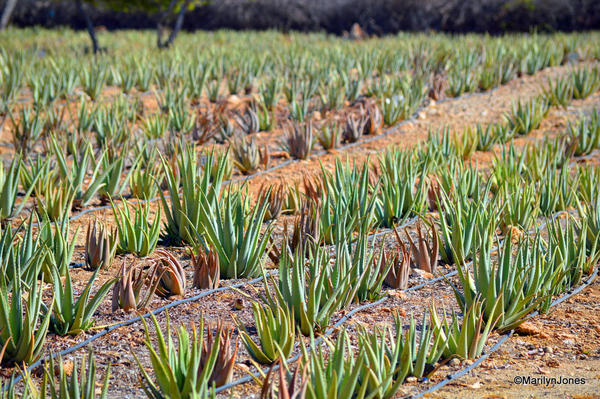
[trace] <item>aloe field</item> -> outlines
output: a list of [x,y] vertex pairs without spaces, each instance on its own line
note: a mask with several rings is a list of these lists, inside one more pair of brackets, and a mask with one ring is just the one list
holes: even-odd
[[317,399],[426,397],[595,397],[600,391],[600,282],[596,278],[600,260],[600,33],[479,35],[405,34],[353,41],[323,34],[221,31],[181,34],[172,48],[157,50],[150,31],[99,32],[102,52],[88,54],[86,33],[62,29],[13,29],[0,33],[0,398],[244,398]]

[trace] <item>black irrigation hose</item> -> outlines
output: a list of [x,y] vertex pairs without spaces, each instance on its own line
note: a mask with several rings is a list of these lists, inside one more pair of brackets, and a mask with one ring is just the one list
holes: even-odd
[[[427,108],[427,99],[425,99],[409,119],[404,120],[390,127],[379,134],[371,136],[353,143],[349,143],[336,148],[337,151],[342,151],[362,145],[370,143],[397,132],[403,126],[416,120],[420,112]],[[222,185],[238,182],[244,182],[252,179],[258,176],[269,173],[286,166],[301,161],[297,159],[289,159],[275,166],[261,170],[252,174],[224,181]],[[450,97],[437,101],[437,103],[451,102],[470,98],[476,96],[489,95],[496,91],[500,87],[496,87],[486,91],[464,94],[457,97]],[[111,208],[111,204],[86,209],[70,217],[68,221],[74,221],[82,217],[87,214]],[[126,202],[129,204],[135,204],[145,202],[154,202],[161,199],[161,196],[145,200],[140,199]],[[310,155],[319,157],[328,153],[328,151],[320,150]],[[170,198],[170,195],[164,195],[165,199]]]
[[[106,327],[101,331],[83,341],[56,354],[50,354],[48,361],[59,356],[64,356],[82,348],[92,342],[98,339],[116,329],[136,323],[144,318],[148,318],[152,314],[156,315],[169,309],[186,303],[193,302],[203,297],[219,292],[251,285],[263,280],[262,276],[249,281],[240,282],[230,286],[221,287],[203,292],[194,296],[176,301],[163,306],[152,311],[118,323]],[[31,370],[36,368],[42,364],[45,359],[40,359],[27,367]],[[405,228],[417,221],[417,217],[411,219],[404,224],[397,228]],[[84,266],[86,263],[79,263],[68,266],[72,268]],[[15,378],[14,383],[20,382],[21,377],[20,375]],[[276,274],[276,271],[272,271],[266,274],[269,276]],[[376,237],[382,233],[374,233],[369,237]]]
[[[379,305],[383,303],[389,298],[387,294],[378,300],[357,307],[348,312],[336,322],[333,326],[328,328],[324,333],[315,340],[315,345],[319,345],[323,338],[330,335],[353,315],[362,311]],[[249,375],[217,388],[214,392],[219,393],[232,388],[255,380],[268,372],[272,368],[268,367]],[[420,284],[403,289],[402,292],[408,292],[415,291],[435,283],[453,276],[457,274],[456,270],[426,281]],[[300,359],[301,353],[287,360],[285,364],[292,364]],[[551,221],[563,214],[572,212],[570,211],[560,211],[552,215]],[[536,228],[538,230],[543,228],[548,224],[548,220],[539,224]],[[499,245],[490,249],[490,252],[498,251]],[[469,267],[474,262],[472,261],[466,263],[463,267]],[[279,365],[273,365],[273,371],[279,370]],[[533,228],[530,232],[536,231]]]
[[[194,296],[175,301],[149,312],[121,322],[107,326],[104,329],[83,341],[60,352],[47,356],[47,361],[60,356],[64,356],[84,347],[90,343],[119,328],[133,324],[143,319],[148,318],[152,315],[156,315],[176,306],[194,301],[215,293],[239,288],[259,282],[263,280],[263,276],[251,280],[242,282],[227,286],[222,287],[202,292]],[[46,361],[46,357],[40,359],[28,366],[28,370],[32,370],[40,366]],[[22,375],[19,375],[14,378],[14,383],[18,382],[22,379]],[[0,388],[0,393],[4,390]],[[271,275],[271,272],[266,275]]]
[[[453,381],[465,375],[477,367],[493,353],[499,349],[501,345],[505,343],[513,334],[515,330],[512,330],[504,335],[498,342],[471,364],[455,373],[447,376],[446,378],[430,388],[415,395],[408,396],[411,398],[421,398],[438,390]],[[556,299],[551,303],[550,307],[553,307],[559,304],[565,300],[577,294],[590,285],[594,281],[598,274],[598,268],[596,267],[592,275],[583,283],[566,294]],[[528,317],[533,317],[539,315],[538,310]]]
[[[410,118],[399,122],[381,133],[353,143],[349,143],[336,148],[337,151],[348,149],[373,142],[396,132],[403,126],[416,120],[420,112],[427,108],[427,99],[425,99]],[[286,166],[301,161],[297,159],[289,159],[273,167],[261,170],[252,174],[229,180],[223,182],[224,185],[237,182],[244,182],[261,175],[266,174]],[[458,101],[480,96],[492,94],[504,85],[500,85],[489,90],[465,94],[455,97],[446,97],[437,101],[436,104]],[[93,213],[102,210],[111,208],[112,205],[101,206],[89,208],[80,212],[76,215],[70,217],[68,221],[74,221],[89,213]],[[140,199],[126,202],[129,204],[135,204],[145,202],[154,202],[161,199],[161,196],[146,200]],[[322,150],[313,153],[312,156],[317,156],[319,157],[329,152]],[[591,157],[595,152],[580,159],[586,159]],[[165,199],[170,198],[170,195],[164,195]]]

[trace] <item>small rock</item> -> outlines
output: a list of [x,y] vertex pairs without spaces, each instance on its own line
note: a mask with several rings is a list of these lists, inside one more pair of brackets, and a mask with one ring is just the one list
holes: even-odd
[[547,346],[543,348],[543,350],[545,353],[552,354],[554,353],[553,348],[549,346]]
[[546,361],[546,365],[549,367],[555,368],[559,368],[560,367],[560,363],[555,359],[549,359]]
[[537,327],[535,327],[532,323],[528,322],[524,322],[519,326],[515,329],[515,332],[521,335],[536,335],[545,336],[545,334]]
[[565,345],[567,345],[571,346],[575,344],[574,340],[570,339],[566,339],[562,341]]
[[[63,360],[62,363],[63,369],[65,373],[67,376],[71,376],[73,372],[73,362],[68,360]],[[60,365],[56,364],[54,368],[54,372],[56,376],[59,376],[60,372]]]
[[410,377],[407,377],[405,381],[408,383],[416,383],[417,381],[417,377],[413,376],[408,376]]
[[481,383],[478,381],[473,384],[467,386],[470,388],[473,389],[479,389],[481,387]]
[[244,300],[241,298],[236,298],[233,304],[233,308],[237,310],[242,310],[244,307]]
[[234,94],[227,98],[227,102],[230,107],[234,107],[234,108],[238,106],[243,102],[241,98],[238,96]]
[[431,98],[429,105],[431,107],[435,107],[436,105],[436,101],[432,99]]
[[461,363],[459,359],[457,358],[452,358],[454,359],[450,360],[449,365],[452,367],[459,367]]
[[420,277],[426,279],[430,279],[434,278],[434,275],[430,273],[420,269],[411,269],[411,273],[413,277]]
[[423,120],[426,119],[426,115],[425,112],[419,112],[418,116],[418,120],[419,119]]

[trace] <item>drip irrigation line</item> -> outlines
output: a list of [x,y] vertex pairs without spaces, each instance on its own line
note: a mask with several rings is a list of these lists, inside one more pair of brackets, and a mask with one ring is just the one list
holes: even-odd
[[[349,143],[336,148],[336,151],[342,151],[373,142],[397,132],[403,126],[416,120],[420,112],[428,107],[426,98],[408,120],[404,120],[390,127],[379,134],[371,136],[353,143]],[[252,179],[258,176],[269,173],[294,163],[301,161],[297,159],[289,159],[275,166],[261,170],[252,174],[224,181],[223,185],[239,182],[244,182]],[[465,94],[457,97],[447,98],[437,101],[437,103],[452,102],[470,98],[470,97],[491,94],[499,88],[497,87],[487,91]],[[113,205],[104,205],[96,207],[88,208],[69,218],[69,221],[74,221],[82,217],[87,214],[92,213],[111,208]],[[129,204],[135,204],[145,202],[155,202],[160,200],[161,196],[145,200],[138,199],[131,201],[125,201]],[[313,157],[319,157],[328,153],[328,151],[320,150],[312,154]],[[165,195],[164,198],[169,199],[171,195]]]
[[[335,323],[332,327],[328,327],[322,335],[317,338],[314,342],[315,347],[321,343],[325,337],[330,335],[343,324],[352,316],[367,309],[380,305],[389,299],[388,293],[384,293],[382,298],[376,301],[367,303],[357,307],[348,312]],[[272,367],[268,367],[249,375],[217,388],[214,393],[219,393],[232,388],[255,380],[268,372]],[[427,286],[435,284],[435,283],[453,276],[457,274],[457,270],[445,274],[429,280],[417,285],[409,287],[400,292],[407,292],[416,291]],[[529,230],[529,234],[538,230],[544,228],[550,221],[565,213],[569,213],[571,211],[560,211],[552,215],[550,219],[541,223],[534,229]],[[286,361],[286,364],[292,364],[300,359],[301,354],[297,354]],[[499,249],[501,242],[496,246],[491,248],[489,252],[493,252]],[[463,267],[469,267],[474,263],[471,261],[466,263]],[[279,365],[272,365],[274,371],[279,370]]]
[[[453,374],[447,376],[446,378],[430,388],[415,395],[409,396],[411,398],[421,398],[438,390],[453,381],[467,374],[485,361],[491,354],[495,352],[514,334],[515,330],[512,330],[506,334],[495,344],[487,351],[484,353],[470,365]],[[551,303],[550,307],[553,307],[559,304],[580,292],[591,284],[597,276],[598,272],[598,268],[596,267],[592,275],[583,283],[566,294],[556,299]],[[533,317],[539,315],[538,310],[528,317]]]
[[[148,318],[151,314],[156,315],[174,307],[187,303],[192,302],[217,292],[240,288],[254,284],[261,281],[265,278],[261,276],[252,280],[238,283],[230,286],[221,287],[203,292],[194,296],[176,301],[163,306],[152,311],[123,321],[106,327],[101,331],[83,341],[56,354],[49,354],[47,361],[58,356],[64,356],[78,350],[109,333],[116,329],[136,323],[144,318]],[[31,365],[27,368],[32,370],[40,366],[46,359],[42,358]],[[418,220],[417,216],[397,228],[403,228],[407,227]],[[70,269],[83,266],[85,262],[69,265]],[[266,274],[266,276],[271,276],[277,274],[275,270]],[[21,377],[20,375],[15,378],[14,383],[20,382]],[[379,233],[375,233],[370,236],[375,237]],[[375,306],[372,303],[367,305]]]
[[[233,290],[262,281],[264,277],[261,276],[252,280],[241,282],[231,285],[222,287],[202,292],[194,296],[169,303],[154,310],[106,327],[102,330],[81,342],[62,351],[40,359],[27,367],[29,371],[37,368],[45,362],[60,356],[64,356],[80,349],[92,342],[113,331],[119,328],[127,326],[165,311],[179,305],[195,301],[202,298],[215,293],[229,290]],[[22,379],[22,375],[18,375],[14,380],[14,384],[18,382]],[[273,272],[265,274],[269,277]]]

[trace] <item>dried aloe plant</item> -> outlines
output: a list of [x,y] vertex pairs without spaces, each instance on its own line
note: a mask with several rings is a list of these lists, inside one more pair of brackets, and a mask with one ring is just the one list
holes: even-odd
[[373,258],[373,266],[379,269],[379,274],[385,274],[384,284],[393,289],[405,289],[408,287],[408,283],[410,268],[410,253],[407,249],[396,230],[394,229],[395,236],[397,243],[391,254],[384,249],[382,244],[381,250],[379,258]]
[[269,160],[269,154],[268,149],[265,145],[260,149],[253,138],[243,137],[234,138],[230,143],[231,152],[235,166],[239,169],[241,173],[246,175],[254,173],[261,167],[267,167]]
[[112,293],[112,312],[122,308],[126,312],[139,310],[146,307],[156,290],[161,278],[157,267],[152,267],[146,270],[141,266],[130,265],[128,268],[124,261],[117,277]]
[[202,289],[213,289],[218,288],[220,281],[220,267],[218,255],[215,250],[211,248],[208,252],[200,250],[196,256],[190,248],[190,255],[192,262],[192,266],[194,270],[192,287]]
[[261,203],[265,202],[268,204],[267,209],[265,215],[265,220],[277,219],[280,215],[282,211],[284,202],[286,197],[286,186],[282,183],[275,185],[270,185],[268,188],[263,184],[259,190],[258,198],[258,202]]
[[368,119],[361,117],[356,117],[350,114],[346,118],[346,124],[342,134],[343,141],[349,143],[353,143],[358,141],[363,136]]
[[219,321],[216,326],[216,331],[214,335],[211,328],[208,329],[207,338],[202,343],[202,352],[200,364],[202,369],[205,367],[212,353],[216,351],[216,358],[213,370],[208,381],[218,387],[231,382],[236,358],[237,357],[238,339],[232,344],[232,336],[234,329],[230,326],[224,326],[222,321]]
[[365,118],[364,135],[374,135],[378,134],[383,126],[383,119],[381,113],[376,105],[366,108],[365,114]]
[[184,269],[178,260],[170,253],[165,250],[160,249],[155,251],[155,256],[152,261],[154,266],[156,267],[161,275],[159,284],[156,290],[157,295],[164,297],[175,295],[184,295],[186,287],[186,281]]
[[439,242],[438,233],[433,223],[431,224],[431,236],[432,244],[430,247],[428,238],[430,235],[428,231],[423,235],[421,222],[417,226],[417,233],[416,244],[413,240],[409,233],[405,233],[410,243],[412,258],[413,258],[412,267],[423,270],[426,272],[434,274],[437,268],[439,251]]
[[279,382],[276,388],[275,376],[273,373],[274,365],[270,368],[263,382],[260,397],[262,399],[305,399],[308,381],[308,377],[307,373],[308,369],[305,362],[304,364],[300,358],[299,364],[290,377],[286,376],[287,366],[284,359],[280,359],[279,364]]
[[289,153],[292,158],[302,160],[308,158],[312,151],[314,144],[314,139],[313,126],[312,121],[304,124],[299,124],[295,123],[291,124],[291,128],[289,127],[285,129],[286,132],[285,139],[280,143],[283,150]]
[[309,202],[303,201],[299,214],[294,221],[293,229],[290,237],[288,233],[288,225],[286,221],[284,224],[284,234],[287,238],[287,244],[292,252],[295,252],[300,245],[303,245],[308,252],[310,246],[304,244],[310,242],[314,244],[320,243],[320,225],[318,215],[318,210],[312,211],[309,208]]
[[115,255],[117,244],[117,232],[114,228],[111,232],[101,223],[96,220],[93,223],[89,221],[86,235],[85,250],[86,267],[91,270],[95,270],[104,267],[108,269],[111,265]]

